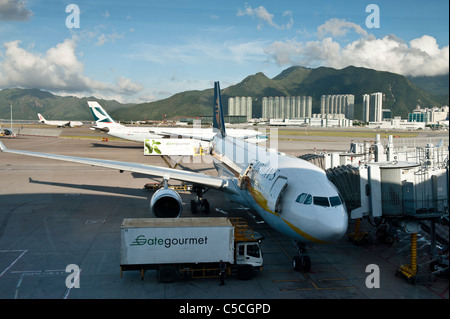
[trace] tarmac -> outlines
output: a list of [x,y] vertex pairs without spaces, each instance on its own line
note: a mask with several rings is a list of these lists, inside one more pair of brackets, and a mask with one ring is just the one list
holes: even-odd
[[[268,226],[248,209],[230,201],[217,190],[209,190],[205,195],[211,206],[210,216],[244,216],[254,229],[265,237],[262,246],[264,257],[263,271],[256,274],[252,280],[242,281],[232,277],[226,279],[226,285],[219,287],[219,279],[182,279],[170,284],[158,283],[155,271],[147,271],[142,282],[139,271],[120,272],[120,226],[124,218],[150,218],[149,202],[153,193],[143,188],[145,184],[160,181],[145,176],[84,165],[5,153],[0,153],[0,299],[137,299],[218,300],[351,299],[449,299],[448,279],[434,278],[414,285],[395,275],[399,266],[409,262],[409,234],[399,232],[399,241],[391,245],[375,240],[365,245],[356,245],[345,237],[333,244],[312,246],[308,249],[312,262],[312,270],[306,273],[292,271],[291,261],[296,252],[291,241]],[[8,148],[86,157],[109,159],[165,166],[162,158],[143,155],[143,146],[138,143],[123,141],[102,141],[103,135],[92,134],[85,128],[64,129],[62,137],[68,129],[71,136],[79,133],[82,138],[17,137],[0,139]],[[279,144],[279,150],[297,154],[311,152],[315,147],[348,150],[351,137],[328,143],[326,138],[306,143],[282,139]],[[217,175],[207,155],[184,161],[178,169],[189,169],[212,175]],[[426,269],[429,258],[429,240],[426,234],[419,233],[418,246],[418,263]],[[195,195],[182,191],[181,195],[184,211],[182,217],[191,217],[190,200]],[[374,231],[366,221],[361,226],[374,238]],[[349,221],[349,232],[353,231],[354,221]],[[374,264],[379,271],[374,282]]]

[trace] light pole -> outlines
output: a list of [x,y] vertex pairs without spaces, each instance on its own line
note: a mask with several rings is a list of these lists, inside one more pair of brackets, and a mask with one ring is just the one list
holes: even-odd
[[11,132],[10,137],[12,137],[13,133],[13,120],[12,107],[12,103],[10,102],[11,118]]

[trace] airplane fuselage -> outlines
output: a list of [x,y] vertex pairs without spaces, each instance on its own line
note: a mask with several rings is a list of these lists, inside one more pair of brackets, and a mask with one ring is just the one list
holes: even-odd
[[339,197],[337,189],[327,178],[325,172],[313,164],[297,158],[279,153],[251,143],[228,137],[224,139],[214,139],[214,155],[226,165],[217,164],[216,167],[221,174],[233,174],[232,182],[234,185],[229,187],[229,195],[231,199],[253,209],[272,227],[292,238],[301,242],[328,243],[336,240],[343,236],[347,228],[348,219],[345,207]]
[[[215,135],[212,128],[192,128],[156,127],[136,127],[116,126],[108,127],[108,134],[115,137],[133,141],[142,142],[146,139],[157,139],[166,136],[170,136],[176,138],[179,136],[189,136],[195,139],[206,140],[211,140]],[[258,131],[242,129],[233,129],[228,131],[231,137],[249,136],[256,138],[261,135]]]

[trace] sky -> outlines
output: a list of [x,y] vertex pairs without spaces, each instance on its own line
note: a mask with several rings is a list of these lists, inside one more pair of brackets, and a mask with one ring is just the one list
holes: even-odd
[[123,103],[142,103],[163,99],[179,92],[212,88],[214,81],[220,81],[222,88],[239,83],[247,76],[262,72],[271,79],[290,66],[297,65],[310,68],[323,66],[341,69],[351,65],[398,73],[407,76],[429,76],[449,74],[449,0],[322,0],[308,1],[278,0],[248,1],[226,0],[112,1],[0,0],[0,88],[37,88],[57,94],[115,99]]

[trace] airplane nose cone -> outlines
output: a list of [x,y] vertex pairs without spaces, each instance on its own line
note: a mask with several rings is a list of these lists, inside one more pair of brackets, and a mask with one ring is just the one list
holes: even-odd
[[334,242],[342,238],[345,234],[347,230],[348,226],[348,218],[347,213],[343,210],[342,212],[338,213],[334,216],[333,217],[328,219],[327,227],[327,231],[324,235],[324,236],[323,240],[327,242]]
[[343,237],[345,234],[347,230],[348,226],[348,220],[346,216],[346,218],[341,220],[343,221],[339,224],[334,225],[331,230],[330,233],[331,241],[336,241]]

